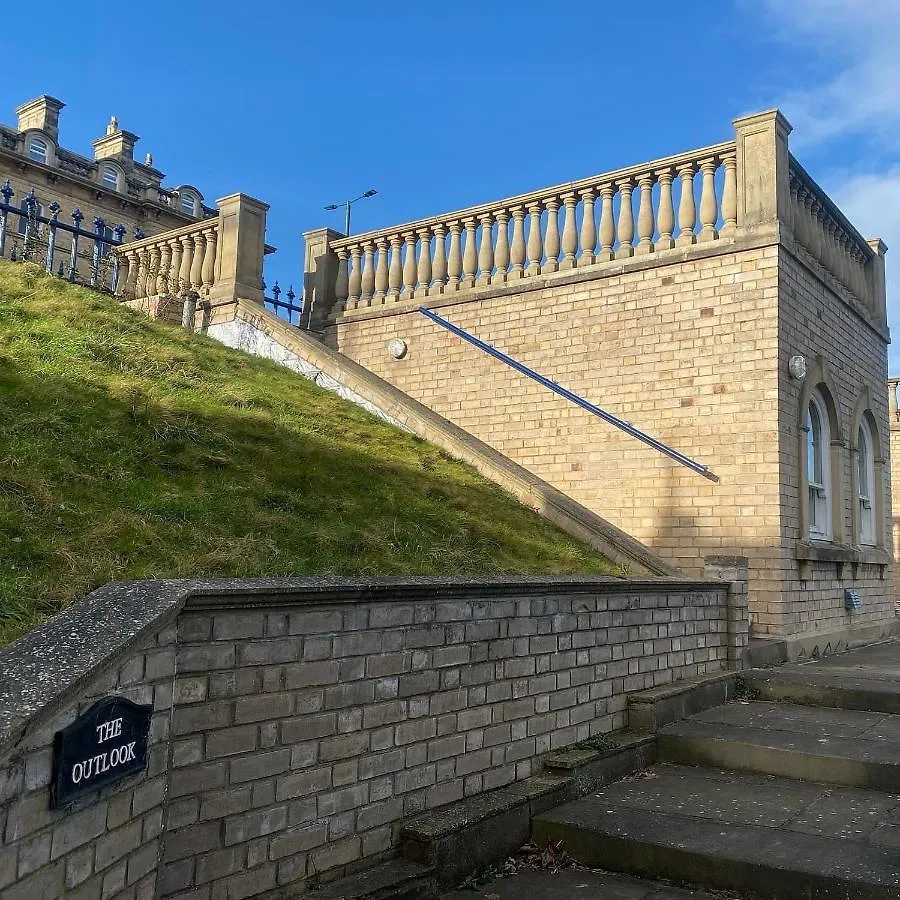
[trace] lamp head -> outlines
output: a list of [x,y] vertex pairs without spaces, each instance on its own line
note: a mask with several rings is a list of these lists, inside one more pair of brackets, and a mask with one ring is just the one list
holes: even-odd
[[361,196],[365,197],[369,197],[373,196],[377,194],[377,190],[373,189],[371,189],[367,191]]
[[338,209],[338,205],[336,204],[332,204],[324,207],[325,210],[334,210]]

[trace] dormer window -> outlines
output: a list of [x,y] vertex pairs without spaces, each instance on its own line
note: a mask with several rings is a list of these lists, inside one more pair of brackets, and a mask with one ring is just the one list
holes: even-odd
[[34,137],[30,139],[28,146],[29,150],[29,155],[31,159],[40,163],[46,164],[48,160],[48,146],[46,141],[40,138]]
[[196,215],[197,201],[194,195],[186,192],[181,194],[180,201],[180,207],[182,212],[189,215],[194,216]]
[[119,184],[119,173],[113,166],[104,166],[102,170],[102,179],[104,186],[111,190],[118,190]]

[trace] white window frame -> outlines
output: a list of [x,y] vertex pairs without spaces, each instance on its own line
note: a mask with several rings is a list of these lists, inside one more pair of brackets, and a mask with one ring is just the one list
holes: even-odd
[[[119,187],[120,175],[118,171],[114,166],[106,165],[102,167],[101,180],[104,187],[118,191]],[[113,176],[111,180],[107,176],[111,174]]]
[[179,206],[181,212],[193,216],[197,215],[198,200],[192,193],[186,192],[180,195]]
[[[808,507],[808,534],[812,540],[830,541],[832,537],[831,457],[831,428],[826,406],[817,391],[811,395],[806,412],[806,460]],[[816,455],[818,455],[819,478],[816,478]],[[816,419],[818,426],[818,437],[815,430]]]
[[863,417],[859,424],[857,435],[857,501],[859,540],[860,545],[877,546],[876,514],[874,496],[876,487],[874,457],[874,446],[871,429]]
[[[28,153],[30,159],[46,165],[49,159],[49,146],[46,140],[38,137],[30,137],[28,140]],[[37,155],[35,151],[36,146],[38,149]]]

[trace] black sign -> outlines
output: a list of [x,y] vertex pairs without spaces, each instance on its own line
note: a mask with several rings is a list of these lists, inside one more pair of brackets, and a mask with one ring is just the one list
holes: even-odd
[[55,735],[55,753],[54,786],[51,807],[58,807],[81,795],[113,783],[130,774],[142,771],[147,765],[148,737],[152,709],[152,705],[138,705],[123,697],[108,697],[97,702],[73,723]]

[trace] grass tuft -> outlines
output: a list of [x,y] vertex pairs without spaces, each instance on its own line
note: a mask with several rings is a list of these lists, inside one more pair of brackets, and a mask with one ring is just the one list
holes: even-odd
[[204,576],[559,573],[610,574],[618,570],[603,557],[563,533],[466,465],[270,362],[233,352],[206,338],[143,317],[106,298],[45,275],[34,267],[0,261],[0,644],[8,642],[93,589],[113,579]]

